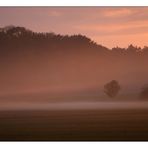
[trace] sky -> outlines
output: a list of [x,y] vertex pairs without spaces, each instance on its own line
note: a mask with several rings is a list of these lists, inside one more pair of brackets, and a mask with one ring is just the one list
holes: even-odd
[[131,44],[143,47],[143,46],[147,45],[148,37],[148,7],[0,7],[0,27],[8,26],[9,25],[22,26],[37,32],[52,32],[65,35],[66,34],[70,35],[77,34],[81,34],[91,38],[94,41],[109,48],[116,47],[114,46],[126,47]]

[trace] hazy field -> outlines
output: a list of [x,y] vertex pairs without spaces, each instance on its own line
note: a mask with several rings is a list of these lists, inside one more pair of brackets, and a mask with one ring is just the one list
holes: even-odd
[[33,104],[29,103],[11,104],[0,104],[1,109],[0,114],[0,140],[48,140],[52,141],[59,140],[72,140],[70,141],[77,140],[148,140],[148,103],[144,102],[81,102],[76,102],[70,103],[57,103]]

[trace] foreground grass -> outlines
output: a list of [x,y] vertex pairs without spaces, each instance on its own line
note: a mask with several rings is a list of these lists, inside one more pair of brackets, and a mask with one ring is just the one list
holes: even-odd
[[148,140],[148,109],[143,109],[121,110],[115,109],[117,110],[113,110],[108,110],[49,110],[38,110],[30,111],[32,110],[26,111],[20,110],[14,111],[0,111],[0,141],[10,141],[14,140],[29,141],[39,140],[58,141],[83,141],[88,140],[86,141],[111,140]]

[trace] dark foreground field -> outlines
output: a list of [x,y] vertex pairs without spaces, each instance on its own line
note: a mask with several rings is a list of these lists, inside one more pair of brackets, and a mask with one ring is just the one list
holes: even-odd
[[41,111],[37,110],[31,111],[30,110],[26,111],[0,111],[0,141],[10,140],[9,141],[15,140],[19,140],[23,141],[27,140],[37,140],[60,141],[64,140],[68,141],[68,140],[72,141],[74,140],[78,141],[91,140],[95,141],[102,140],[132,140],[148,140],[148,110],[144,109],[144,110],[139,109],[139,110],[134,109],[130,110],[124,109],[126,110],[120,110],[117,109],[113,110],[47,110]]

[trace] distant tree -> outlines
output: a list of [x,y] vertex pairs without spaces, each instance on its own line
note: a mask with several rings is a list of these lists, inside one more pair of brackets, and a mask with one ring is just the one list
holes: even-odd
[[119,53],[120,54],[125,52],[127,50],[125,48],[121,48],[117,46],[117,47],[112,48],[112,52]]
[[148,46],[144,46],[142,50],[148,50]]
[[142,88],[142,90],[140,94],[140,98],[143,99],[147,99],[148,101],[148,86],[145,86],[147,87]]
[[144,46],[142,50],[142,51],[144,54],[148,54],[148,46]]
[[140,52],[141,50],[141,48],[136,46],[133,46],[132,44],[128,46],[127,51],[128,54],[135,54]]
[[108,83],[104,85],[104,91],[108,96],[112,98],[116,96],[120,90],[121,88],[118,82],[119,81],[113,80]]

